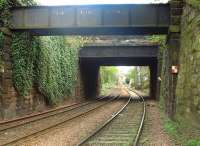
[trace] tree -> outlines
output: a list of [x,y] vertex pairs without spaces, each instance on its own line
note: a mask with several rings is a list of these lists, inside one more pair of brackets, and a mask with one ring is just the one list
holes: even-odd
[[117,68],[118,67],[101,67],[100,72],[101,83],[102,91],[104,92],[106,91],[117,84],[118,82],[118,76],[119,72]]

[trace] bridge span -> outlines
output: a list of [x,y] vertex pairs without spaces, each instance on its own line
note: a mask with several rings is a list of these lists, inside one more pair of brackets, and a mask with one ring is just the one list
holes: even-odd
[[12,17],[11,22],[13,31],[27,31],[31,32],[35,35],[112,35],[134,35],[138,34],[142,35],[149,34],[167,34],[170,21],[170,8],[169,4],[121,4],[119,5],[115,4],[110,5],[94,5],[54,6],[44,6],[20,7],[12,9]]
[[79,54],[80,66],[80,70],[83,81],[83,85],[86,97],[92,97],[97,95],[99,91],[99,70],[100,66],[148,66],[150,71],[150,98],[155,99],[156,99],[157,80],[157,76],[158,56],[159,46],[157,45],[138,45],[128,44],[124,45],[102,44],[91,44],[93,45],[88,45],[83,47],[80,51]]

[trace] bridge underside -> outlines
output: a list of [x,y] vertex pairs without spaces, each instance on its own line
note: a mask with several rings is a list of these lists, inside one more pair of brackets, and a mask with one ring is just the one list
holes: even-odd
[[145,34],[167,34],[169,25],[170,13],[169,4],[123,4],[121,5],[100,5],[66,6],[62,6],[44,7],[40,6],[34,7],[25,7],[13,8],[12,13],[11,25],[13,31],[27,31],[31,32],[36,35],[116,35],[122,35]]
[[[136,46],[132,46],[126,47],[132,50],[131,54],[129,49],[128,53],[127,51],[121,52],[119,53],[124,54],[120,56],[118,51],[120,50],[121,46],[117,49],[117,46],[113,47],[113,49],[114,50],[110,49],[109,53],[103,51],[109,46],[101,47],[97,46],[93,46],[93,51],[91,51],[88,55],[88,50],[92,49],[90,45],[89,48],[86,47],[81,50],[79,55],[80,67],[81,74],[84,88],[85,96],[88,97],[95,97],[99,92],[99,72],[100,66],[149,66],[150,72],[150,97],[148,98],[156,99],[157,77],[157,65],[158,63],[157,59],[158,55],[158,46],[143,46],[143,51],[138,45],[138,49]],[[103,53],[104,52],[105,53],[107,57],[101,57],[104,55],[98,52],[102,52],[98,49],[101,48]],[[115,53],[111,52],[115,51]],[[95,56],[94,54],[96,54],[96,58]]]
[[80,35],[84,36],[89,35],[158,35],[167,34],[168,32],[168,26],[166,26],[161,27],[86,27],[68,28],[45,28],[47,29],[42,28],[26,29],[12,29],[12,31],[17,32],[29,32],[33,35],[38,36],[43,36],[62,35]]

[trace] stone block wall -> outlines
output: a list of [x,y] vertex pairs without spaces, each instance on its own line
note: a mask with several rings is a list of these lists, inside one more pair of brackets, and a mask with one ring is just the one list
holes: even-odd
[[170,25],[169,32],[167,38],[167,49],[164,50],[163,55],[163,62],[162,73],[161,78],[162,76],[161,89],[161,95],[164,105],[166,114],[171,118],[174,118],[174,116],[176,112],[176,98],[175,93],[177,81],[178,74],[172,74],[171,72],[171,68],[173,65],[178,66],[179,66],[179,61],[180,43],[181,23],[181,19],[183,7],[184,3],[183,0],[171,0],[170,3]]
[[[198,127],[200,119],[200,72],[200,36],[200,7],[191,4],[186,1],[178,0],[170,0],[171,10],[171,19],[169,32],[167,42],[167,47],[169,48],[164,50],[163,59],[162,75],[161,90],[161,95],[165,108],[166,114],[171,118],[175,120],[181,121],[181,123],[190,123],[190,127],[195,125]],[[171,74],[171,66],[176,64],[179,68],[179,74]]]
[[44,109],[46,104],[44,103],[46,103],[44,99],[45,99],[37,89],[36,85],[34,88],[33,86],[31,90],[30,90],[28,95],[27,96],[23,96],[23,97],[19,95],[17,95],[17,101],[16,108],[17,116],[23,116],[23,115],[32,113],[34,111],[40,111]]
[[0,96],[0,118],[1,120],[14,118],[18,116],[22,116],[30,113],[36,110],[36,109],[39,110],[44,108],[46,104],[45,103],[44,98],[37,89],[36,87],[32,87],[32,88],[27,96],[25,96],[21,97],[17,92],[14,86],[12,76],[12,63],[11,50],[12,38],[12,34],[10,30],[6,28],[1,29],[1,30],[4,34],[3,56],[3,71],[1,74],[1,87],[2,93]]
[[83,85],[84,87],[83,78],[81,74],[81,71],[80,64],[79,64],[77,76],[77,80],[75,90],[75,97],[84,97],[84,88]]
[[12,78],[12,66],[11,53],[12,35],[11,31],[8,29],[5,28],[2,30],[4,34],[3,56],[4,68],[4,70],[2,76],[2,88],[1,107],[2,119],[6,119],[11,118],[16,116],[16,93],[15,89],[13,85]]
[[181,28],[181,41],[180,62],[180,70],[178,78],[177,89],[176,88],[177,106],[177,118],[181,117],[185,119],[193,119],[196,121],[200,121],[200,9],[196,8],[191,5],[187,4],[184,8],[182,19]]

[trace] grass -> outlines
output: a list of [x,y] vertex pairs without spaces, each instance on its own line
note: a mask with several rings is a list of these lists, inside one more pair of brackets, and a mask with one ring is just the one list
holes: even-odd
[[176,123],[171,120],[170,121],[169,119],[165,121],[164,124],[165,131],[174,137],[177,137],[178,133],[177,129],[178,127]]
[[188,140],[186,144],[186,146],[200,146],[200,140],[196,139],[190,139],[192,140]]
[[101,94],[101,95],[105,95],[108,94],[109,90],[114,87],[115,87],[115,84],[111,83],[104,83],[103,85],[102,83]]
[[186,2],[196,8],[200,9],[200,1],[198,0],[186,0]]
[[180,129],[184,127],[178,122],[173,121],[165,117],[164,116],[163,112],[162,111],[163,123],[164,125],[164,129],[168,134],[174,141],[175,144],[179,146],[200,146],[200,137],[199,139],[195,139],[190,137],[186,137],[185,134],[184,136]]

